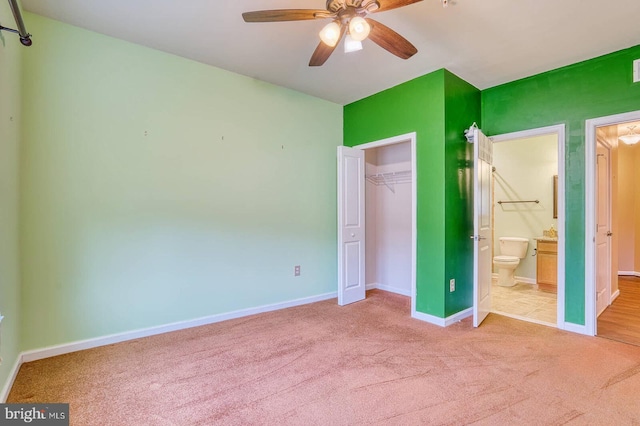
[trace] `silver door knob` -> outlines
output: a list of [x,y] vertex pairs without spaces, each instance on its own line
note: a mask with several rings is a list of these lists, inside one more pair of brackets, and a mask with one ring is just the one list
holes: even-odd
[[355,233],[352,233],[350,234],[353,239],[355,237]]
[[609,231],[609,233],[608,231],[606,235],[608,236],[612,236],[613,235],[611,231]]

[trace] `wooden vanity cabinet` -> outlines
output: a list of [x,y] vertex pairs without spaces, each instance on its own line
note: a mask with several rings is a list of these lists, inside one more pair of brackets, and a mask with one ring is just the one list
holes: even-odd
[[557,293],[557,241],[539,240],[537,242],[537,283],[539,290]]

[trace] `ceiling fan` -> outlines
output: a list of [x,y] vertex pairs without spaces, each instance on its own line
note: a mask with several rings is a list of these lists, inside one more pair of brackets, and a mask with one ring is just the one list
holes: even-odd
[[312,55],[309,66],[322,66],[333,52],[336,46],[346,33],[345,50],[350,51],[350,46],[357,45],[353,50],[359,50],[358,43],[367,38],[391,53],[403,59],[407,59],[417,53],[417,49],[406,39],[390,28],[366,16],[371,13],[382,12],[416,3],[423,0],[326,0],[326,10],[316,9],[287,9],[246,12],[242,15],[245,22],[269,22],[323,19],[332,19],[331,23],[327,24],[320,33],[321,41]]

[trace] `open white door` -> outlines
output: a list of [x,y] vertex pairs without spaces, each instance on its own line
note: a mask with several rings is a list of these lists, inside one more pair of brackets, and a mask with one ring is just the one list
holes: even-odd
[[478,129],[474,128],[473,140],[474,146],[474,233],[472,237],[474,241],[474,272],[473,280],[474,288],[473,321],[474,327],[478,327],[490,312],[491,308],[492,249],[491,198],[491,185],[493,146],[493,142]]
[[338,150],[338,286],[338,305],[344,305],[365,299],[365,170],[364,151],[339,145]]
[[610,147],[598,140],[596,150],[596,186],[597,190],[596,199],[596,313],[598,317],[611,303],[611,219],[610,154]]

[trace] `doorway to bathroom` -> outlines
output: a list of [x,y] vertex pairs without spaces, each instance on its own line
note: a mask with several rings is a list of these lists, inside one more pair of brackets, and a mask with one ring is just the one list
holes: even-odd
[[417,189],[415,175],[416,132],[351,147],[338,146],[338,303],[342,305],[362,300],[366,295],[365,290],[377,289],[411,297],[411,315],[415,317],[416,271],[416,227]]
[[640,230],[640,222],[638,212],[640,204],[640,188],[638,184],[640,175],[640,144],[633,137],[630,144],[625,143],[625,135],[637,133],[640,128],[640,110],[586,121],[586,181],[585,190],[586,268],[585,272],[586,320],[587,333],[640,346]]
[[492,205],[493,237],[493,270],[491,311],[497,314],[549,326],[563,328],[564,310],[564,126],[560,125],[495,136],[491,138],[493,142]]

